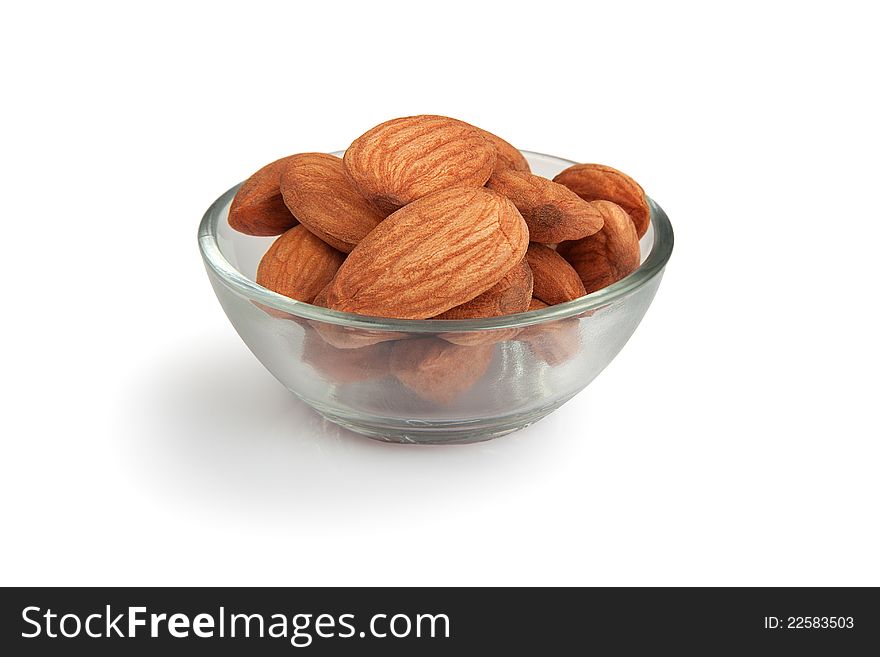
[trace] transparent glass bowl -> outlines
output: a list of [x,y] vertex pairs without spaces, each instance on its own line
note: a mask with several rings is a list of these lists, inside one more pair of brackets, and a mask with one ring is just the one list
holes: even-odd
[[[425,444],[474,442],[500,436],[533,424],[580,392],[611,362],[636,329],[654,297],[673,246],[673,229],[662,209],[651,200],[651,226],[641,241],[642,263],[634,273],[611,286],[571,302],[532,312],[482,320],[394,320],[337,312],[286,298],[254,283],[258,262],[275,238],[251,237],[232,230],[227,223],[228,210],[238,185],[219,197],[206,212],[199,229],[199,245],[212,286],[223,308],[242,339],[265,367],[289,390],[327,419],[367,436],[388,441]],[[524,152],[534,172],[551,178],[574,162],[546,155]]]

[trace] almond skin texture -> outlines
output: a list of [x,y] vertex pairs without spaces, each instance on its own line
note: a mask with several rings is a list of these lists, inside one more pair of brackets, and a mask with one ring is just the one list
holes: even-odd
[[310,231],[337,250],[347,253],[380,222],[384,219],[384,214],[378,212],[354,187],[345,172],[341,158],[324,153],[305,153],[287,157],[287,164],[280,180],[281,194],[288,209]]
[[422,115],[395,119],[376,126],[354,141],[346,151],[343,159],[346,171],[357,189],[382,212],[389,213],[415,200],[437,191],[456,186],[480,187],[485,184],[495,167],[496,151],[491,141],[483,137],[480,130],[466,123],[446,117],[430,115]]
[[471,347],[455,345],[440,339],[431,337],[395,342],[391,352],[390,369],[399,381],[423,399],[441,405],[447,405],[475,385],[485,374],[492,360],[494,349],[488,345]]
[[344,255],[331,247],[311,233],[304,226],[297,226],[288,230],[273,243],[263,257],[258,267],[256,281],[260,285],[288,297],[308,303],[312,302],[317,294],[329,283],[344,260]]
[[602,217],[596,210],[567,188],[542,177],[510,169],[503,169],[494,173],[487,183],[487,187],[510,199],[520,212],[528,225],[531,241],[543,243],[555,243],[567,240],[580,239],[595,233],[602,228]]
[[286,157],[271,163],[262,168],[245,181],[236,193],[229,210],[228,223],[234,229],[245,234],[257,236],[270,236],[279,235],[298,224],[298,221],[285,204],[281,195],[280,186],[281,176],[291,157]]
[[453,320],[483,318],[526,312],[532,295],[533,281],[532,271],[524,258],[520,263],[511,269],[501,280],[488,290],[469,301],[453,308],[439,315],[433,319]]
[[495,168],[496,171],[502,169],[507,168],[525,172],[530,172],[530,167],[525,157],[521,152],[508,142],[494,134],[481,129],[481,134],[493,144],[496,150],[497,158]]
[[332,279],[326,286],[322,288],[310,303],[314,305],[322,307],[327,308],[327,295]]
[[[484,318],[525,312],[531,299],[533,282],[532,273],[525,259],[501,279],[496,285],[477,297],[434,318],[452,320]],[[489,345],[511,339],[519,333],[519,329],[509,328],[493,330],[449,332],[440,334],[441,338],[454,344],[465,346]]]
[[549,307],[549,304],[544,302],[539,299],[533,297],[530,302],[528,310],[533,311],[540,310]]
[[531,243],[528,248],[527,255],[527,260],[533,274],[533,297],[549,305],[554,305],[576,299],[586,294],[585,288],[578,274],[570,264],[554,250],[541,244]]
[[489,289],[524,258],[528,243],[528,228],[517,210],[509,200],[484,188],[454,188],[435,193],[414,202],[389,216],[364,238],[346,259],[327,291],[327,306],[332,309],[366,315],[409,319],[428,319],[467,302]]
[[555,182],[565,185],[586,201],[602,200],[611,201],[624,209],[631,218],[636,228],[637,235],[640,239],[647,231],[650,221],[650,210],[643,189],[632,178],[614,168],[597,164],[578,164],[570,167],[561,172],[554,178]]
[[627,213],[619,206],[608,201],[592,201],[592,205],[604,216],[604,228],[594,235],[580,240],[559,244],[558,251],[575,269],[583,282],[586,292],[590,293],[608,286],[630,274],[640,265],[640,247],[634,224]]

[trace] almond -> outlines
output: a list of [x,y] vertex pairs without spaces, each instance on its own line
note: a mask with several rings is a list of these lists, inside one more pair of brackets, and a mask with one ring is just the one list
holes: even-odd
[[585,295],[586,290],[578,274],[570,264],[554,250],[541,244],[531,243],[528,248],[527,255],[527,260],[533,274],[533,296],[549,305],[553,305],[573,300]]
[[[309,322],[326,343],[338,349],[345,350],[359,349],[372,345],[400,339],[404,339],[408,337],[405,333],[364,329],[318,321]],[[327,308],[326,299],[330,284],[320,291],[311,304]]]
[[485,374],[492,360],[494,349],[489,345],[472,347],[460,346],[432,337],[395,342],[391,351],[390,370],[399,381],[423,399],[442,405],[448,404],[475,385]]
[[[484,318],[526,312],[532,293],[532,274],[524,258],[520,264],[516,266],[495,285],[481,295],[434,318],[452,320]],[[466,346],[488,345],[512,339],[519,333],[519,329],[513,328],[451,332],[438,334],[441,338],[451,343]]]
[[528,228],[517,210],[509,200],[484,188],[452,188],[429,195],[410,204],[386,218],[355,247],[339,270],[327,292],[328,308],[367,315],[408,319],[424,319],[436,316],[481,294],[493,286],[524,257],[528,244]]
[[438,337],[450,343],[462,346],[480,346],[491,345],[512,340],[520,333],[520,329],[516,328],[503,328],[499,329],[489,329],[473,331],[463,331],[439,333]]
[[291,157],[286,157],[266,165],[245,181],[236,193],[229,210],[228,223],[233,229],[246,234],[257,236],[270,236],[279,235],[296,225],[298,221],[284,203],[280,189],[280,178]]
[[496,284],[480,295],[435,317],[434,319],[457,320],[493,317],[518,313],[526,311],[532,295],[533,277],[528,264],[524,258],[519,264],[515,266]]
[[324,153],[305,153],[287,157],[287,165],[280,179],[281,194],[287,207],[307,229],[337,250],[347,253],[386,216],[378,211],[355,189],[345,172],[341,158]]
[[495,168],[496,171],[504,168],[508,168],[525,172],[530,172],[530,167],[524,155],[515,147],[500,137],[487,131],[480,129],[481,134],[493,144],[496,150],[497,158]]
[[637,237],[641,238],[647,231],[650,221],[650,209],[643,190],[634,180],[625,174],[611,167],[597,164],[578,164],[570,167],[561,172],[554,178],[555,182],[565,185],[586,201],[602,200],[611,201],[624,209],[630,216],[636,228]]
[[261,260],[257,271],[256,282],[266,288],[288,297],[308,303],[312,302],[317,294],[329,283],[344,260],[344,255],[331,247],[311,233],[304,226],[297,226],[288,230],[272,244]]
[[322,307],[327,308],[327,295],[332,279],[326,286],[322,288],[310,303],[313,305]]
[[306,331],[303,347],[302,359],[331,383],[344,384],[381,378],[389,374],[390,342],[384,342],[355,349],[339,349],[328,344],[320,335],[313,331]]
[[[570,359],[577,354],[580,348],[580,338],[578,328],[578,320],[574,317],[528,326],[520,332],[519,339],[527,345],[536,358],[552,366],[560,365]],[[534,297],[529,306],[530,311],[541,310],[550,307],[546,303]]]
[[494,173],[487,183],[487,187],[509,198],[521,213],[529,228],[530,238],[533,242],[552,243],[583,238],[596,232],[602,227],[602,218],[590,205],[568,189],[545,178],[528,173],[509,169],[502,169]]
[[496,150],[492,143],[482,135],[480,130],[461,121],[441,116],[421,115],[395,119],[376,126],[354,141],[343,155],[345,169],[359,191],[381,211],[388,213],[431,193],[455,186],[481,187],[491,174],[496,162]]
[[580,240],[559,244],[558,251],[575,269],[583,282],[587,294],[606,287],[623,278],[637,269],[640,263],[640,247],[634,224],[628,214],[619,206],[609,201],[599,200],[591,203],[604,216],[604,225],[601,231],[589,237]]
[[579,321],[573,317],[534,325],[524,328],[520,334],[519,339],[525,343],[536,358],[552,366],[558,366],[573,358],[580,350]]
[[405,339],[409,336],[405,333],[357,328],[325,322],[312,321],[312,326],[326,343],[338,349],[345,350],[354,350],[381,343]]

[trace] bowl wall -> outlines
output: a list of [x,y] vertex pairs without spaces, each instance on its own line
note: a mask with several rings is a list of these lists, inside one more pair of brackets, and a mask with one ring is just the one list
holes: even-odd
[[[264,366],[295,395],[329,419],[362,434],[391,441],[419,443],[473,442],[502,435],[534,423],[579,392],[607,366],[634,332],[650,304],[659,285],[668,254],[634,285],[620,285],[618,293],[589,295],[599,300],[582,310],[576,301],[551,309],[507,317],[488,328],[465,322],[402,322],[398,320],[367,320],[284,299],[235,282],[236,272],[252,282],[260,259],[274,238],[250,237],[230,229],[226,219],[235,187],[215,202],[203,221],[200,238],[210,280],[221,305],[240,336]],[[550,177],[572,163],[558,158],[526,153],[534,172]],[[654,204],[651,228],[642,240],[642,261],[648,260],[656,244],[658,218],[663,222],[661,233],[669,226],[664,214]]]

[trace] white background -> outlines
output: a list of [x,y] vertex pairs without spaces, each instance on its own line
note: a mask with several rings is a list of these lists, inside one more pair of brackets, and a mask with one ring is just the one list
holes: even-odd
[[[84,3],[19,3],[0,19],[2,78],[3,373],[0,580],[3,584],[373,584],[880,585],[878,381],[878,135],[877,22],[866,3],[738,3],[726,12],[709,3],[292,3]],[[539,424],[502,440],[468,447],[418,448],[378,444],[324,423],[282,388],[247,351],[222,313],[205,276],[196,245],[196,225],[212,199],[265,163],[292,152],[337,150],[381,120],[416,113],[446,113],[494,131],[523,148],[612,165],[632,174],[667,211],[676,230],[677,245],[654,305],[624,351],[584,393]]]

